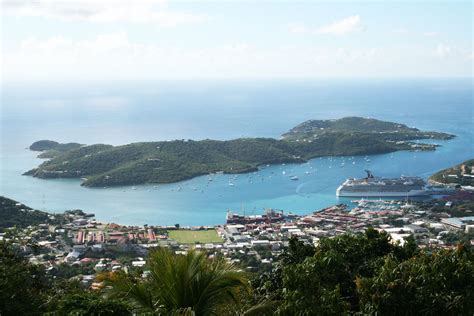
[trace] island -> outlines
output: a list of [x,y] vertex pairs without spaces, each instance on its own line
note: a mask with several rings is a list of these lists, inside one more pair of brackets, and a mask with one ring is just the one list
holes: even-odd
[[474,159],[471,159],[462,163],[446,169],[440,171],[432,175],[429,179],[431,182],[454,185],[469,186],[474,187]]
[[37,157],[47,159],[52,158],[60,153],[81,147],[82,145],[78,143],[69,143],[61,144],[55,141],[49,140],[42,140],[34,142],[31,146],[28,148],[33,151],[38,151],[43,152]]
[[334,120],[309,120],[293,128],[279,139],[267,138],[242,138],[230,140],[179,140],[135,143],[117,146],[103,144],[83,145],[65,150],[59,150],[61,143],[45,149],[40,156],[51,158],[37,167],[23,174],[41,178],[82,178],[82,186],[101,187],[155,183],[172,183],[207,174],[219,172],[228,173],[244,173],[258,170],[259,166],[283,163],[301,163],[313,158],[324,156],[346,156],[380,154],[403,150],[435,150],[438,145],[419,142],[424,139],[452,139],[454,135],[437,132],[422,131],[402,124],[358,117],[347,117]]

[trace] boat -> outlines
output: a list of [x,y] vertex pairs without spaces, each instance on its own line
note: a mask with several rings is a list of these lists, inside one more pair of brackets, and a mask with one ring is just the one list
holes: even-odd
[[289,179],[296,181],[294,180],[298,180],[300,179],[296,176],[293,176]]
[[420,196],[424,196],[429,195],[430,192],[427,188],[425,181],[419,177],[414,177],[402,176],[399,178],[385,178],[375,177],[370,170],[366,170],[368,177],[357,179],[358,178],[348,179],[336,189],[336,195],[340,197],[397,197]]
[[235,186],[235,184],[231,182],[229,182],[228,185],[231,186]]

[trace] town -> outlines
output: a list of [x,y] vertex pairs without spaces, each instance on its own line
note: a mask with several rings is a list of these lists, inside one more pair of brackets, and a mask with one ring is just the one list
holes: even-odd
[[[22,245],[22,250],[32,263],[44,265],[49,273],[78,278],[85,287],[96,288],[101,286],[100,282],[94,282],[97,272],[137,269],[145,268],[148,249],[156,247],[168,247],[178,253],[184,253],[190,249],[205,250],[211,256],[220,255],[249,272],[271,271],[272,263],[288,245],[290,238],[294,237],[316,246],[321,238],[330,237],[349,232],[353,233],[362,232],[370,227],[388,233],[394,243],[404,244],[411,235],[420,247],[430,247],[453,248],[460,240],[474,245],[474,192],[467,190],[459,190],[453,194],[445,197],[423,201],[361,199],[351,201],[354,207],[343,204],[336,205],[304,215],[286,214],[282,211],[268,210],[262,215],[243,216],[228,211],[226,224],[213,226],[181,227],[177,224],[173,226],[128,226],[111,223],[102,223],[96,220],[93,214],[87,214],[81,211],[70,211],[60,215],[50,215],[45,223],[29,226],[23,229],[5,229],[0,235],[0,240],[11,240]],[[17,202],[15,206],[24,211],[30,211],[23,205]]]

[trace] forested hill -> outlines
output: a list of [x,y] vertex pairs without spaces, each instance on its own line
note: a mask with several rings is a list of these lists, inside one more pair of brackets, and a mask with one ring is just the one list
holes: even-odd
[[387,140],[404,140],[427,139],[431,138],[438,139],[450,139],[454,135],[436,132],[425,132],[415,128],[409,127],[403,124],[377,120],[376,119],[357,117],[346,117],[341,119],[329,120],[309,120],[302,123],[293,128],[288,132],[282,135],[284,139],[316,139],[320,136],[329,133],[368,133],[375,134]]
[[15,226],[20,228],[24,228],[30,225],[36,225],[44,223],[48,221],[50,214],[40,211],[32,209],[22,204],[10,199],[0,196],[0,233],[6,228]]
[[448,184],[457,184],[467,186],[474,186],[474,159],[471,159],[455,166],[440,171],[431,176],[430,179],[436,182]]
[[35,142],[31,145],[30,145],[29,149],[33,151],[38,151],[43,152],[38,156],[41,158],[51,158],[62,152],[64,152],[81,147],[82,145],[78,143],[71,143],[61,144],[55,141],[47,140],[41,140]]
[[256,170],[260,165],[281,163],[302,162],[320,156],[364,155],[386,153],[401,150],[434,150],[436,146],[412,142],[419,139],[448,139],[455,136],[449,134],[433,132],[423,132],[400,124],[362,118],[344,118],[339,120],[327,121],[308,121],[294,128],[279,140],[268,138],[244,138],[226,141],[208,140],[195,141],[187,140],[136,143],[120,146],[115,146],[99,144],[75,148],[65,151],[52,150],[44,151],[42,155],[53,158],[24,174],[42,178],[84,178],[83,186],[105,186],[128,185],[147,183],[171,183],[210,173],[221,171],[228,173],[242,173]]

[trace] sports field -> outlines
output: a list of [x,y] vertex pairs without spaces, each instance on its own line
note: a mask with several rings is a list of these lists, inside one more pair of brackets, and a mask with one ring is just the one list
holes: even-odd
[[215,230],[200,230],[196,231],[188,230],[169,230],[168,233],[170,238],[182,244],[189,244],[202,243],[200,244],[209,243],[222,243],[223,239],[219,237]]

